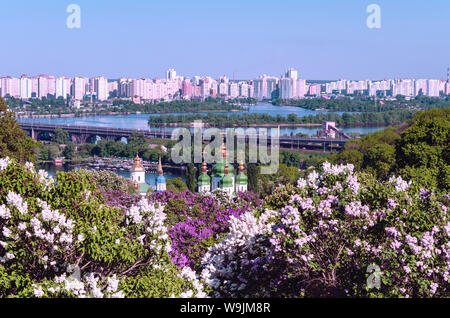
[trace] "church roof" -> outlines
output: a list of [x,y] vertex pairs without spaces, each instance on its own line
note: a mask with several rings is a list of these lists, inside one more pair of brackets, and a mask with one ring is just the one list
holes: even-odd
[[228,188],[233,186],[233,177],[230,175],[228,174],[226,175],[222,178],[221,183],[222,187],[228,187]]
[[239,165],[239,173],[236,177],[236,184],[245,185],[248,183],[248,179],[246,175],[244,173],[244,163],[241,161]]
[[142,166],[141,159],[137,154],[135,158],[135,162],[132,169],[132,172],[145,172],[145,168]]
[[140,183],[139,186],[139,193],[147,193],[150,188],[150,186],[148,184],[144,183]]
[[248,178],[245,174],[241,172],[242,173],[239,173],[236,177],[236,184],[238,184],[243,185],[248,183]]
[[210,183],[211,178],[205,173],[203,173],[199,176],[198,180],[198,184],[201,185],[205,185],[205,184],[209,185]]
[[162,183],[166,183],[166,180],[164,176],[162,175],[158,175],[156,178],[156,182],[157,184]]
[[[215,165],[214,164],[212,171],[212,175],[213,177],[218,176],[223,177],[225,173],[225,168],[226,160],[224,159]],[[233,165],[229,165],[229,170],[230,174],[234,174],[234,169]]]

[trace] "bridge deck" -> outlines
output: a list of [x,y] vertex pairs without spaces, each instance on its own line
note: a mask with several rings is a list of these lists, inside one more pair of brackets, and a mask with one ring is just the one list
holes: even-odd
[[[62,129],[72,134],[79,134],[118,137],[128,137],[135,133],[140,133],[148,137],[167,139],[171,139],[172,135],[172,131],[166,131],[162,129],[156,130],[150,130],[128,129],[103,127],[87,126],[61,125],[52,124],[34,123],[20,122],[19,124],[23,130],[30,130],[48,132],[52,132],[58,128]],[[310,137],[280,136],[280,143],[299,143],[303,144],[308,143],[330,144],[330,143],[342,145],[351,140],[347,138],[328,138]],[[267,134],[258,134],[258,137],[267,137]],[[225,139],[227,134],[223,133]],[[266,139],[270,142],[270,138]]]

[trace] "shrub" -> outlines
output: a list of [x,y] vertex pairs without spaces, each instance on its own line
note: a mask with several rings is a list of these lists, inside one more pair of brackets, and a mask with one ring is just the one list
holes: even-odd
[[181,269],[173,265],[168,254],[171,250],[171,243],[164,224],[165,216],[162,205],[143,200],[125,210],[102,204],[103,198],[96,189],[89,174],[84,172],[74,173],[59,173],[55,182],[42,171],[36,172],[32,164],[21,165],[10,159],[0,159],[0,297],[177,297],[203,296],[202,287],[194,272],[188,268]]
[[[447,211],[448,196],[439,197],[431,190],[420,189],[414,184],[399,177],[391,177],[388,181],[380,182],[369,174],[354,173],[352,165],[333,166],[325,162],[321,172],[312,171],[306,179],[299,179],[297,187],[282,187],[266,200],[265,210],[260,209],[255,213],[247,212],[239,218],[230,217],[230,233],[218,244],[210,248],[202,261],[202,277],[212,289],[214,297],[445,297],[449,297],[450,247],[450,224]],[[379,290],[373,280],[380,283]]]
[[189,266],[194,269],[198,268],[201,260],[207,249],[219,240],[222,234],[227,233],[229,228],[229,220],[231,216],[238,216],[260,205],[261,202],[256,195],[250,192],[244,193],[239,193],[236,198],[231,199],[219,191],[211,194],[204,194],[192,193],[188,191],[182,192],[176,192],[166,191],[166,192],[153,194],[151,200],[164,204],[167,217],[167,223],[169,228],[169,234],[173,243],[173,250],[171,254],[173,262],[182,267]]

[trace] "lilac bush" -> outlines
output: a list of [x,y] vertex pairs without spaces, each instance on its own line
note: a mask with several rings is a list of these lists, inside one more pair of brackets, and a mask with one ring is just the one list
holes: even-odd
[[417,189],[415,185],[398,177],[393,177],[387,182],[376,181],[370,174],[354,173],[352,165],[332,165],[325,163],[320,171],[311,172],[306,179],[299,179],[297,187],[282,187],[265,200],[265,209],[245,213],[240,217],[231,217],[229,234],[219,243],[209,249],[202,261],[202,277],[212,290],[215,297],[442,297],[449,297],[450,247],[450,222],[447,211],[447,195],[439,196],[430,189]]
[[121,209],[104,204],[104,198],[100,196],[95,183],[91,183],[88,172],[59,172],[56,180],[47,177],[44,171],[37,172],[32,164],[22,165],[8,158],[0,159],[0,298],[13,297],[92,297],[100,298],[119,297],[205,297],[202,285],[191,268],[180,268],[173,264],[170,257],[171,243],[165,223],[164,205],[143,199],[126,209]]
[[137,194],[131,194],[125,193],[119,190],[109,190],[107,191],[101,188],[100,193],[104,200],[104,203],[112,207],[117,207],[123,210],[125,210],[137,204],[141,200],[141,196]]
[[168,191],[161,193],[155,193],[151,196],[150,200],[161,203],[165,205],[165,212],[169,220],[169,234],[173,243],[171,255],[174,263],[181,267],[188,266],[194,268],[198,267],[200,261],[209,246],[213,245],[223,234],[228,232],[230,216],[238,217],[247,211],[251,210],[261,205],[261,202],[254,193],[239,193],[236,197],[231,199],[219,191],[211,194],[204,194],[192,193],[188,191],[182,192],[175,192]]

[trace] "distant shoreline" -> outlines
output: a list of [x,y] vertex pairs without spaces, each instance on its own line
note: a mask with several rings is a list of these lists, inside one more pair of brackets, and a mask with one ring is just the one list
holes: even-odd
[[130,115],[149,114],[147,115],[154,114],[160,114],[183,113],[216,113],[237,112],[241,112],[246,110],[240,110],[235,109],[231,110],[196,110],[178,111],[174,111],[148,112],[119,112],[97,113],[92,113],[72,114],[74,113],[66,114],[45,114],[39,115],[35,114],[31,115],[17,115],[16,119],[31,119],[54,118],[73,118],[77,117],[100,116],[113,116]]

